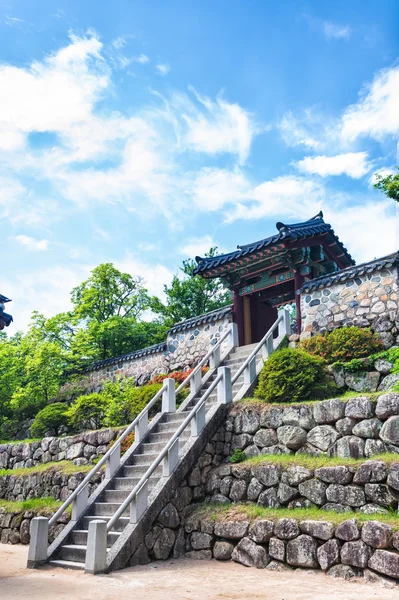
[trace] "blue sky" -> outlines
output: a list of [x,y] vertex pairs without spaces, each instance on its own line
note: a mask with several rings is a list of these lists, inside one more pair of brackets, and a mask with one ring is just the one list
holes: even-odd
[[26,327],[32,310],[38,309],[48,316],[69,307],[69,293],[99,262],[112,261],[121,269],[145,277],[150,292],[160,294],[184,258],[201,254],[213,244],[225,251],[274,233],[276,221],[301,221],[321,210],[357,261],[368,260],[395,250],[395,207],[371,187],[375,171],[387,173],[395,167],[399,124],[399,13],[396,0],[338,1],[201,0],[91,1],[0,1],[0,248],[2,259],[1,292],[13,299],[14,329]]

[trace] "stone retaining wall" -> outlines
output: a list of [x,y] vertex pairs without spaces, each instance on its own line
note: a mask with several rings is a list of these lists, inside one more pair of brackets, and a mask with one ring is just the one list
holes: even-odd
[[77,465],[85,465],[90,463],[92,459],[105,453],[110,442],[115,439],[122,429],[120,428],[113,429],[109,428],[96,431],[92,431],[62,438],[48,437],[36,442],[0,444],[0,468],[8,469],[25,467],[24,468],[32,467],[40,464],[65,460],[71,460]]
[[[41,511],[27,510],[29,511],[7,512],[4,508],[0,508],[0,543],[7,544],[7,543],[14,544],[29,544],[30,540],[30,523],[33,518],[37,516],[42,516],[44,513]],[[52,543],[69,521],[70,517],[67,513],[63,513],[57,520],[55,524],[49,527],[49,543]],[[50,517],[52,513],[46,512],[45,516]]]

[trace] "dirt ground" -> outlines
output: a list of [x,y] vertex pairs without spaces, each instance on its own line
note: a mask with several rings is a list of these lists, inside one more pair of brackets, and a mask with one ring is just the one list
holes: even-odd
[[237,564],[212,561],[195,561],[187,559],[172,560],[123,570],[110,575],[92,576],[80,572],[48,567],[38,570],[25,570],[27,546],[0,545],[0,600],[117,600],[139,598],[146,600],[227,600],[261,599],[270,600],[399,600],[399,589],[388,589],[379,584],[366,584],[361,581],[349,582],[333,579],[321,573],[308,573],[303,570],[288,572],[275,572],[246,568]]

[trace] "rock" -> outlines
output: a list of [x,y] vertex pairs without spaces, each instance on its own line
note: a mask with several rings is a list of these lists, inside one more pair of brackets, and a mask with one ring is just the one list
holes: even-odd
[[350,508],[339,503],[331,503],[329,502],[322,506],[323,511],[327,511],[339,513],[352,512]]
[[380,506],[388,506],[392,504],[397,504],[397,500],[391,493],[386,485],[382,484],[376,484],[370,483],[365,485],[366,499]]
[[190,537],[190,541],[191,545],[194,550],[200,550],[204,549],[211,548],[213,540],[213,536],[209,534],[200,532],[193,532]]
[[393,535],[392,540],[392,544],[395,549],[399,550],[399,531],[396,531]]
[[299,492],[297,488],[293,487],[290,486],[284,483],[280,483],[279,487],[278,488],[277,495],[278,501],[282,504],[286,504],[292,500],[299,496]]
[[386,446],[381,440],[369,439],[370,440],[366,440],[364,450],[365,456],[369,458],[370,457],[375,455],[384,453],[387,451]]
[[281,407],[274,407],[270,407],[261,414],[260,423],[261,427],[277,429],[283,425],[283,413],[284,409]]
[[399,578],[399,554],[395,552],[379,549],[377,549],[369,560],[368,565],[369,568],[374,570],[385,575],[395,578]]
[[250,457],[258,456],[260,453],[259,447],[253,444],[244,449],[244,454],[245,454],[247,458],[252,458]]
[[325,456],[328,454],[325,452],[308,443],[307,443],[299,449],[295,454],[297,455],[318,456]]
[[327,489],[326,495],[329,502],[339,503],[348,506],[355,507],[359,507],[365,504],[366,502],[364,491],[361,487],[353,485],[347,485],[347,486],[336,484],[331,484]]
[[278,572],[279,571],[291,571],[293,567],[289,567],[289,566],[279,562],[273,561],[271,561],[266,568],[267,569],[265,570]]
[[399,446],[399,416],[390,416],[384,424],[380,432],[380,437],[385,443],[394,445]]
[[236,433],[241,434],[252,434],[256,432],[259,428],[259,417],[256,411],[249,408],[245,408],[241,413],[236,416],[234,423],[234,429]]
[[330,373],[331,373],[338,388],[342,388],[345,387],[345,369],[342,367],[336,367],[330,364],[327,368]]
[[391,373],[393,367],[393,363],[385,359],[377,359],[374,363],[374,368],[379,372],[384,375],[387,375]]
[[156,525],[156,526],[152,527],[148,534],[145,537],[145,544],[148,550],[151,550],[153,547],[160,534],[161,534],[162,528]]
[[392,321],[391,321],[386,313],[375,318],[374,322],[373,323],[373,328],[376,333],[386,332],[391,330],[392,329],[394,325]]
[[356,471],[352,482],[361,484],[378,482],[386,480],[387,476],[387,467],[385,463],[381,461],[367,461],[359,466]]
[[284,408],[283,417],[283,424],[286,425],[298,427],[303,429],[308,430],[312,429],[316,424],[313,417],[313,412],[312,407],[304,405],[302,406],[289,406]]
[[285,543],[284,541],[274,537],[270,539],[269,544],[269,553],[270,557],[276,560],[280,561],[284,561],[285,559]]
[[335,536],[340,539],[346,541],[352,541],[360,539],[360,531],[355,519],[349,519],[339,524],[336,528],[335,532]]
[[318,402],[314,407],[314,420],[319,424],[327,424],[334,423],[344,417],[345,408],[345,404],[339,399],[332,399],[321,402]]
[[281,539],[288,540],[294,538],[299,535],[299,527],[296,519],[290,518],[282,518],[277,521],[274,526],[274,532],[275,536]]
[[379,433],[382,427],[382,423],[378,418],[374,418],[361,421],[354,426],[353,431],[353,435],[355,435],[364,438],[379,438]]
[[376,407],[376,416],[380,419],[384,420],[390,417],[395,415],[399,415],[399,393],[390,392],[392,393],[382,394],[378,399]]
[[248,532],[249,526],[249,522],[245,521],[224,521],[215,523],[215,535],[222,538],[231,539],[240,539],[246,536]]
[[250,526],[248,536],[255,542],[259,544],[265,543],[270,540],[273,534],[274,523],[271,520],[261,519],[257,520]]
[[333,427],[329,425],[321,425],[315,427],[308,433],[307,438],[307,442],[311,444],[317,448],[323,451],[327,450],[336,442],[339,437],[339,435]]
[[393,528],[389,525],[381,522],[375,521],[368,521],[363,525],[362,529],[361,538],[365,543],[374,548],[387,548],[391,545],[393,532]]
[[266,487],[270,487],[278,484],[280,480],[281,471],[282,469],[280,465],[272,464],[264,464],[256,466],[251,469],[252,475]]
[[333,483],[346,484],[352,481],[353,476],[348,467],[344,466],[333,466],[329,467],[322,467],[315,470],[315,476],[319,479],[327,483]]
[[269,562],[266,551],[263,547],[256,544],[249,538],[245,537],[236,546],[232,554],[232,560],[249,567],[265,568]]
[[[383,332],[375,334],[382,343],[384,349],[386,350],[390,348],[394,344],[395,340],[395,338],[393,334],[389,332]],[[375,304],[372,309],[375,310],[376,306]]]
[[159,536],[154,545],[153,550],[155,558],[159,560],[166,560],[169,556],[172,550],[173,546],[175,542],[175,534],[171,529],[163,528]]
[[361,397],[352,398],[347,402],[345,410],[345,416],[361,420],[370,418],[374,416],[374,405],[368,397],[364,396],[359,396]]
[[287,564],[295,566],[309,568],[315,568],[319,567],[317,559],[317,542],[310,536],[303,534],[292,540],[287,543]]
[[253,502],[256,502],[258,498],[260,493],[263,491],[264,487],[255,477],[253,478],[252,478],[248,486],[247,493],[247,499]]
[[175,558],[179,558],[185,555],[185,538],[184,529],[182,526],[178,531],[173,549],[173,552],[172,557]]
[[331,539],[317,549],[317,558],[320,565],[321,569],[325,571],[329,569],[334,565],[338,564],[340,560],[340,542],[335,539]]
[[371,515],[372,514],[388,514],[388,510],[387,510],[376,504],[370,503],[366,504],[359,509],[362,513]]
[[238,502],[246,499],[247,495],[247,485],[245,481],[243,480],[234,480],[231,486],[229,497],[233,502]]
[[293,450],[297,450],[306,443],[307,436],[307,432],[305,429],[295,426],[286,425],[278,428],[277,433],[279,443],[284,445],[288,448]]
[[329,451],[329,456],[336,456],[342,458],[354,458],[358,459],[364,457],[364,453],[365,443],[363,439],[359,437],[355,436],[346,436],[338,440],[334,445]]
[[336,422],[335,426],[337,430],[340,434],[342,436],[348,436],[352,434],[353,427],[356,425],[357,421],[355,419],[348,417],[346,417]]
[[[399,491],[399,464],[395,463],[390,466],[389,473],[387,480],[387,484],[394,489],[394,490]],[[381,479],[382,480],[377,480],[379,481],[383,480]]]
[[149,563],[151,560],[149,556],[148,551],[145,545],[145,544],[142,543],[138,548],[132,557],[129,562],[130,566],[144,565]]
[[234,549],[234,547],[232,543],[224,541],[216,541],[213,550],[213,557],[218,560],[230,560]]
[[372,554],[372,549],[366,544],[362,540],[353,541],[345,542],[341,549],[341,560],[342,564],[344,564],[356,567],[363,568],[367,567],[370,558]]
[[327,571],[327,575],[328,575],[334,578],[342,578],[347,581],[356,578],[360,576],[360,572],[356,569],[354,569],[350,566],[341,564],[337,564],[331,568]]
[[29,519],[25,519],[21,522],[20,529],[20,540],[22,544],[29,544],[30,538],[30,521]]
[[176,490],[172,497],[172,504],[176,507],[177,511],[183,511],[190,503],[192,499],[193,494],[191,489],[187,486],[179,486]]
[[304,467],[295,465],[290,467],[285,471],[283,475],[284,479],[284,483],[286,483],[291,486],[297,486],[307,480],[311,479],[314,475],[313,471]]
[[388,375],[383,379],[378,388],[379,391],[384,391],[392,389],[399,381],[399,375],[398,373],[396,374],[392,374]]
[[192,551],[186,552],[185,555],[186,558],[197,560],[211,560],[212,558],[212,551],[209,549],[204,549],[206,550]]
[[259,495],[257,504],[267,507],[278,508],[281,506],[278,500],[276,490],[275,488],[268,488]]
[[79,442],[77,443],[72,445],[67,449],[66,454],[66,459],[68,460],[72,460],[81,457],[83,454],[85,445],[84,442]]
[[157,520],[158,520],[160,524],[166,527],[174,529],[179,526],[180,520],[178,513],[175,507],[172,503],[168,503],[161,511],[158,516]]
[[221,493],[225,496],[228,496],[230,492],[231,486],[234,480],[233,476],[228,476],[223,478],[220,482],[219,488],[220,492]]
[[258,430],[253,439],[254,444],[262,448],[274,445],[278,443],[277,435],[274,429],[268,428],[270,429],[262,429]]
[[328,540],[332,538],[334,534],[334,526],[332,523],[325,521],[307,520],[300,522],[299,526],[302,533],[304,533],[322,540]]
[[323,482],[316,479],[311,479],[299,484],[298,488],[301,495],[320,506],[326,502],[326,495],[327,485]]
[[[351,373],[347,373],[345,376],[345,383],[349,388],[358,392],[373,392],[377,391],[380,380],[381,374],[377,371],[368,372],[364,370],[363,372]],[[348,414],[347,414],[347,416],[353,416]]]
[[388,588],[396,588],[396,581],[394,580],[378,574],[366,568],[363,572],[363,576],[365,583],[371,583],[376,584],[374,583],[380,584]]
[[252,436],[246,433],[244,434],[235,435],[232,439],[232,447],[235,448],[240,449],[244,449],[252,443]]

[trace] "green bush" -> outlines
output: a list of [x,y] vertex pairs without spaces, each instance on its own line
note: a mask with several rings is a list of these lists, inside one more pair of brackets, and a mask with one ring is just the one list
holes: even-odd
[[48,431],[53,435],[58,436],[62,430],[64,428],[68,425],[67,406],[63,403],[54,403],[45,407],[37,414],[31,427],[31,436],[35,438],[38,437],[43,437]]
[[319,357],[313,356],[300,349],[284,348],[286,349],[276,351],[266,362],[260,373],[258,386],[255,392],[256,396],[267,402],[289,402],[325,398],[335,394],[337,390],[336,386],[332,382],[326,369],[325,361]]
[[348,362],[354,359],[367,357],[382,350],[382,343],[369,328],[349,327],[343,327],[324,334],[317,335],[300,343],[300,347],[307,352],[311,354],[322,358],[329,364],[337,362]]
[[236,448],[235,448],[229,460],[230,463],[237,463],[242,462],[247,458],[243,450]]
[[104,394],[98,393],[92,393],[78,397],[74,404],[68,409],[67,414],[69,424],[74,431],[81,431],[87,429],[97,429],[104,425],[107,412],[109,408],[109,400]]
[[[129,385],[124,389],[119,397],[114,397],[109,404],[106,420],[107,426],[116,426],[128,424],[140,413],[153,397],[161,388],[163,384],[152,384],[139,387]],[[150,417],[160,410],[162,398],[161,396],[150,411]]]

